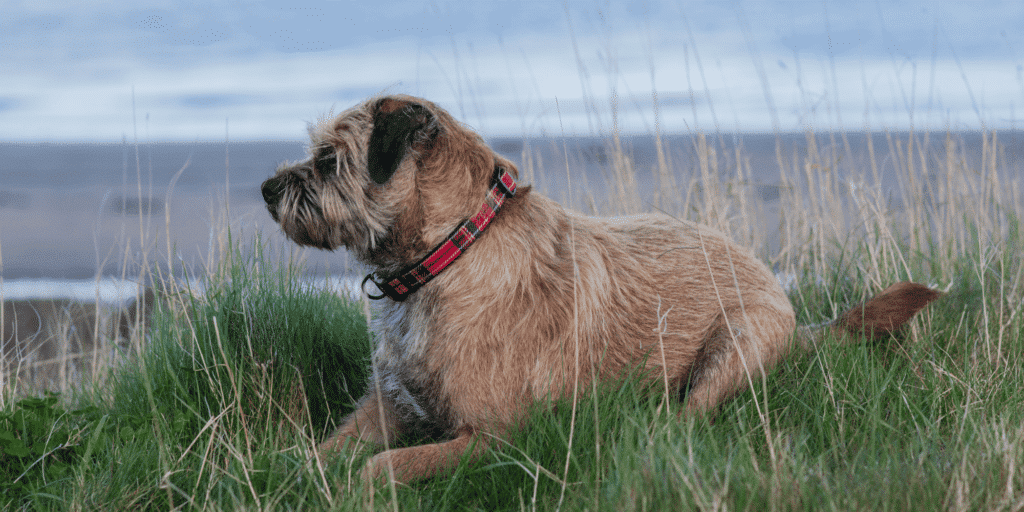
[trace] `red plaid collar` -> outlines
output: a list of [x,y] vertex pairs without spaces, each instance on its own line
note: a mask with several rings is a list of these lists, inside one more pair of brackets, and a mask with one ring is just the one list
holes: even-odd
[[446,268],[472,244],[495,216],[506,198],[515,195],[516,183],[513,177],[501,166],[495,168],[493,184],[483,204],[477,214],[460,225],[444,241],[417,263],[398,273],[388,276],[382,276],[375,272],[366,275],[362,283],[365,292],[366,281],[372,281],[382,293],[378,295],[367,293],[368,298],[375,300],[388,296],[395,301],[400,302],[428,282]]

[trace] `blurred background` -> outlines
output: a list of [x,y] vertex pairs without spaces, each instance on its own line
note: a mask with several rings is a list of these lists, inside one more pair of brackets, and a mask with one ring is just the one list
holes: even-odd
[[[304,259],[313,274],[349,275],[352,264],[343,252],[300,251],[284,240],[264,209],[257,187],[282,161],[303,158],[306,124],[379,93],[408,93],[432,99],[485,136],[498,151],[522,164],[526,180],[568,205],[597,213],[622,213],[621,200],[608,198],[605,176],[625,157],[636,179],[636,202],[626,210],[648,210],[657,205],[656,169],[665,154],[682,177],[698,172],[695,137],[706,136],[724,163],[715,170],[726,178],[746,166],[745,182],[766,202],[778,197],[779,167],[805,153],[816,137],[841,146],[846,167],[867,160],[867,139],[884,148],[892,133],[953,133],[965,142],[965,158],[982,158],[982,133],[998,130],[1005,172],[1020,175],[1016,104],[1024,100],[1024,5],[1019,2],[892,2],[774,1],[740,2],[465,1],[403,2],[294,1],[285,2],[153,1],[75,3],[7,0],[0,17],[0,298],[58,297],[119,302],[135,294],[133,284],[145,269],[160,265],[176,274],[208,265],[222,247],[228,226],[236,240],[249,240],[259,231],[279,257]],[[896,188],[883,159],[877,187]]]

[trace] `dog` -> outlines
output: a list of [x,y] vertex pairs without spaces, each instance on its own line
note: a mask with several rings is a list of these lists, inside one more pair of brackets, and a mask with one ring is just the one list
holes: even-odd
[[[657,214],[602,219],[573,213],[517,181],[517,166],[488,147],[481,137],[427,100],[401,94],[373,98],[310,127],[309,159],[282,166],[260,187],[270,214],[294,243],[329,250],[344,247],[373,270],[363,281],[364,292],[381,303],[372,325],[377,338],[369,390],[336,432],[317,448],[324,455],[351,445],[387,446],[400,439],[428,438],[435,442],[386,450],[371,457],[361,472],[370,481],[389,476],[402,483],[448,474],[465,458],[478,459],[492,441],[520,425],[531,403],[571,396],[577,387],[617,376],[641,363],[645,378],[664,380],[684,403],[683,414],[705,414],[761,376],[793,349],[809,349],[824,339],[858,340],[888,336],[940,294],[924,285],[900,282],[827,324],[797,328],[793,309],[777,278],[754,254],[715,229]],[[381,292],[366,291],[371,281]]]

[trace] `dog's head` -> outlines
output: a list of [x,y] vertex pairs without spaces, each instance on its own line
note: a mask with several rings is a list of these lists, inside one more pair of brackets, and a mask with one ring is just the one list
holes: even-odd
[[491,150],[478,135],[460,124],[441,108],[425,100],[407,96],[389,96],[369,100],[331,119],[325,119],[310,128],[309,158],[299,163],[281,165],[273,177],[263,183],[262,192],[270,213],[291,239],[300,244],[331,250],[344,245],[363,261],[382,269],[397,269],[422,256],[461,222],[475,213],[486,195],[495,165],[499,163],[515,174],[514,166]]

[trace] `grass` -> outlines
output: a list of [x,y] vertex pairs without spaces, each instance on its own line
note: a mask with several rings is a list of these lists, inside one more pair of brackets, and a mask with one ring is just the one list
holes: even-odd
[[[936,142],[925,135],[890,135],[885,157],[903,183],[900,209],[877,187],[876,170],[843,168],[840,148],[816,143],[782,169],[779,203],[758,200],[742,163],[726,170],[713,142],[695,136],[696,161],[690,177],[665,154],[653,172],[680,193],[659,195],[656,207],[673,215],[708,223],[757,248],[781,275],[794,278],[789,292],[801,323],[821,322],[896,280],[913,279],[947,288],[947,295],[912,321],[904,336],[885,343],[847,347],[832,344],[785,360],[761,383],[724,405],[714,418],[678,418],[681,404],[625,375],[572,403],[538,404],[523,429],[497,442],[482,462],[461,466],[454,476],[396,488],[366,489],[354,477],[366,455],[318,461],[314,448],[364,390],[370,341],[361,307],[329,291],[302,284],[297,267],[269,264],[259,237],[248,252],[225,236],[222,255],[205,275],[189,280],[158,279],[161,298],[148,332],[132,342],[140,351],[101,379],[55,396],[8,399],[0,412],[0,501],[6,509],[194,509],[571,510],[1024,509],[1024,272],[1020,218],[1024,212],[1018,179],[1002,175],[996,135],[987,135],[981,167],[971,167],[955,137]],[[583,203],[617,205],[614,214],[640,210],[629,153],[617,146],[610,179],[623,180],[604,198],[576,198]],[[781,234],[776,241],[764,237],[772,226]]]
[[[173,300],[156,314],[152,336],[139,365],[126,366],[113,376],[108,386],[91,395],[103,415],[145,419],[132,434],[145,445],[129,447],[123,455],[142,453],[140,473],[154,476],[136,495],[114,495],[116,509],[140,506],[167,509],[186,504],[206,507],[225,499],[254,499],[256,504],[268,505],[257,497],[295,476],[294,472],[304,467],[313,438],[322,438],[333,423],[352,409],[353,402],[364,393],[367,379],[369,340],[365,319],[358,308],[328,291],[299,285],[298,276],[283,270],[265,271],[258,247],[253,255],[234,254],[208,284],[201,298],[183,289],[168,295],[182,301]],[[118,488],[100,479],[89,479],[101,489]]]

